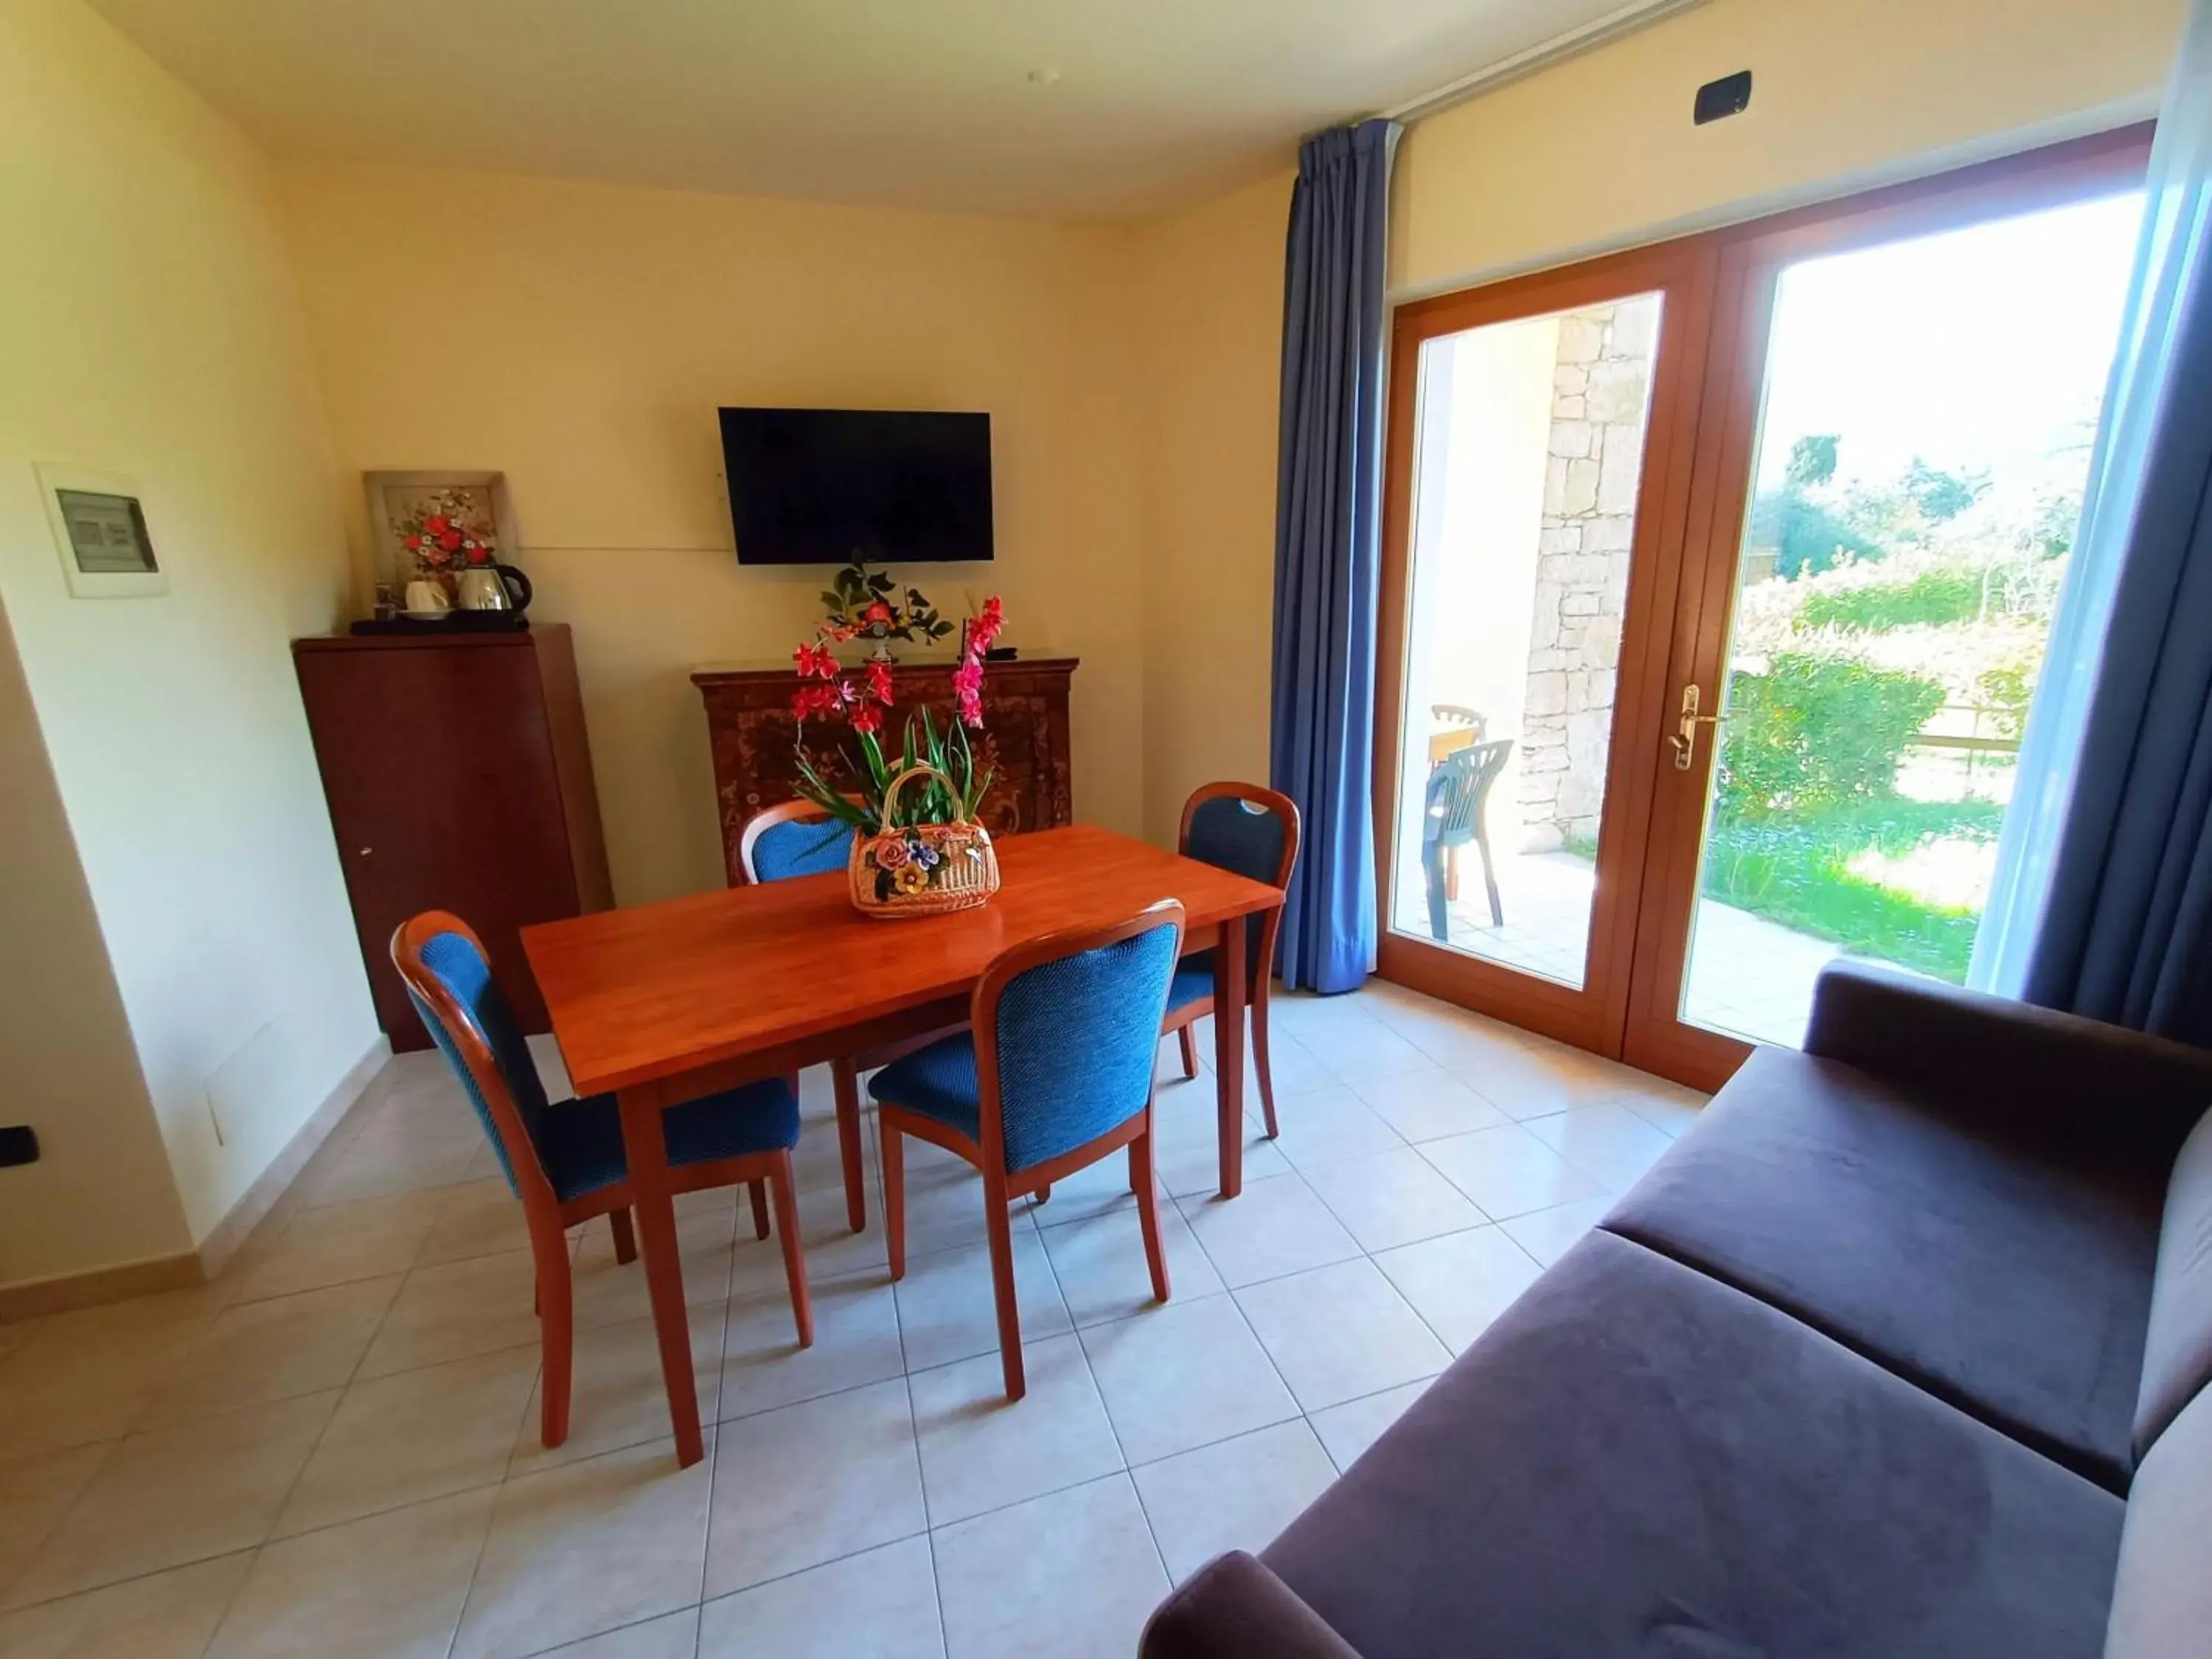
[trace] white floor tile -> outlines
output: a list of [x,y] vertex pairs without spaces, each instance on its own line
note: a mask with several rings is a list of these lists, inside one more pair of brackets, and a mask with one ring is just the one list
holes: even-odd
[[697,1659],[944,1659],[933,1551],[927,1536],[915,1536],[707,1603],[701,1612]]
[[672,1442],[658,1442],[509,1480],[501,1489],[452,1650],[453,1659],[514,1659],[689,1607],[700,1600],[713,1468],[711,1430],[708,1459],[684,1470],[677,1467]]
[[1491,1219],[1501,1219],[1603,1194],[1607,1189],[1597,1179],[1569,1162],[1518,1124],[1420,1144],[1419,1152]]
[[1434,1374],[1449,1364],[1451,1355],[1372,1263],[1363,1258],[1240,1289],[1234,1297],[1303,1410],[1309,1412]]
[[1431,1384],[1425,1379],[1333,1406],[1311,1413],[1309,1420],[1339,1472],[1346,1471]]
[[1671,1137],[1620,1103],[1605,1103],[1526,1121],[1522,1127],[1571,1163],[1597,1178],[1610,1190],[1620,1194],[1634,1185],[1673,1145]]
[[1403,1139],[1348,1087],[1340,1086],[1298,1097],[1295,1107],[1286,1101],[1279,1104],[1279,1138],[1275,1146],[1294,1169],[1308,1176],[1319,1169],[1405,1146]]
[[1300,1177],[1289,1175],[1247,1182],[1239,1197],[1230,1201],[1213,1197],[1178,1199],[1178,1206],[1224,1282],[1231,1288],[1358,1255],[1358,1245]]
[[1122,1322],[1085,1328],[1079,1334],[1121,1444],[1132,1462],[1149,1462],[1292,1417],[1298,1407],[1234,1302],[1225,1296],[1177,1302]]
[[1054,1493],[937,1531],[932,1537],[949,1659],[1027,1659],[1044,1652],[1057,1659],[1129,1659],[1149,1613],[1170,1588],[1144,1512],[1129,1477],[1120,1474],[1069,1491]]
[[1377,1255],[1373,1261],[1430,1328],[1455,1353],[1464,1351],[1539,1275],[1542,1267],[1500,1227],[1492,1226],[1429,1240]]
[[249,1550],[119,1583],[0,1616],[0,1651],[18,1659],[198,1659],[255,1559]]
[[1256,1553],[1334,1480],[1337,1470],[1306,1421],[1296,1419],[1136,1468],[1131,1473],[1168,1571],[1178,1583],[1224,1551],[1241,1549]]
[[993,1353],[910,1376],[909,1382],[931,1525],[939,1526],[1085,1481],[1123,1468],[1123,1455],[1078,1338],[1066,1334],[1024,1346],[1026,1396],[1016,1403],[1006,1400],[1000,1357]]
[[[1128,1206],[1066,1224],[1047,1224],[1040,1234],[1069,1315],[1079,1327],[1135,1316],[1156,1306],[1137,1213],[1133,1200]],[[1157,1212],[1172,1302],[1182,1303],[1218,1293],[1225,1287],[1175,1204],[1163,1195],[1157,1200]]]
[[927,1523],[915,1433],[904,1379],[895,1379],[727,1423],[720,1430],[704,1594],[723,1595],[926,1531]]
[[733,1418],[900,1376],[904,1369],[894,1292],[887,1279],[855,1279],[817,1283],[811,1289],[815,1342],[808,1348],[799,1347],[790,1300],[781,1291],[732,1301],[728,1306],[720,1407],[722,1418]]
[[[993,1274],[988,1244],[908,1258],[905,1276],[896,1283],[896,1297],[906,1370],[915,1372],[998,1350],[999,1340]],[[1012,1238],[1020,1330],[1024,1341],[1062,1334],[1073,1327],[1043,1245],[1033,1229],[1024,1228]]]
[[1445,1069],[1433,1066],[1419,1070],[1355,1080],[1353,1091],[1407,1142],[1419,1142],[1502,1125],[1510,1120]]
[[1513,1218],[1501,1224],[1503,1230],[1523,1249],[1547,1267],[1558,1261],[1613,1206],[1613,1200],[1602,1197],[1570,1204]]
[[311,1652],[321,1659],[444,1659],[453,1638],[490,1522],[497,1492],[486,1487],[306,1534],[264,1547],[217,1632],[208,1659],[285,1659]]
[[1389,1152],[1334,1162],[1305,1172],[1308,1184],[1363,1249],[1371,1253],[1486,1224],[1486,1217],[1413,1147],[1401,1146]]

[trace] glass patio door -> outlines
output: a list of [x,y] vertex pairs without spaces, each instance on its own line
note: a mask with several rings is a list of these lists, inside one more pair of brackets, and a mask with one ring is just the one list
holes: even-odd
[[2124,136],[1955,176],[1738,233],[1723,255],[1677,656],[1669,696],[1624,1058],[1706,1087],[1727,1076],[1753,1043],[1799,1044],[1820,969],[1845,953],[1959,984],[1966,978],[2027,713],[2059,597],[2128,289],[2142,209],[2140,137]]
[[1376,770],[1384,974],[1592,1046],[1619,1024],[1637,884],[1638,811],[1650,787],[1650,754],[1616,736],[1649,717],[1642,706],[1659,693],[1650,646],[1678,568],[1690,414],[1684,391],[1714,267],[1704,250],[1675,247],[1401,308],[1396,319],[1383,624],[1384,714]]
[[2006,805],[2016,787],[2014,759],[2063,574],[2132,263],[2148,131],[2137,128],[1583,265],[1400,307],[1393,321],[1375,799],[1383,976],[1697,1086],[1717,1087],[1757,1042],[1798,1043],[1820,968],[1846,951],[1955,981],[1965,977]]

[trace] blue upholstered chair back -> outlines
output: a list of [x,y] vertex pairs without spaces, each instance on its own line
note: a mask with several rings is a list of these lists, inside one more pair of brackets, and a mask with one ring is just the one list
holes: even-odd
[[[1284,819],[1263,803],[1221,795],[1202,802],[1191,814],[1183,854],[1195,860],[1271,885],[1277,884],[1288,828]],[[1246,956],[1255,981],[1270,973],[1273,965],[1259,959],[1267,917],[1261,914],[1247,917]]]
[[1158,1035],[1179,945],[1179,929],[1167,921],[1120,942],[1040,963],[1006,983],[998,1001],[994,1031],[1006,1168],[1010,1172],[1030,1168],[1073,1150],[1139,1113],[1150,1099]]
[[[433,936],[421,949],[422,964],[475,1023],[489,1049],[535,1154],[541,1142],[542,1125],[549,1104],[526,1042],[483,955],[466,936],[447,931]],[[510,1157],[490,1109],[465,1060],[453,1035],[426,1000],[410,985],[409,996],[436,1044],[460,1079],[472,1108],[490,1139],[512,1188],[519,1189]]]
[[854,832],[851,825],[827,817],[817,819],[792,819],[769,826],[757,837],[750,848],[755,879],[763,883],[840,871],[846,867]]

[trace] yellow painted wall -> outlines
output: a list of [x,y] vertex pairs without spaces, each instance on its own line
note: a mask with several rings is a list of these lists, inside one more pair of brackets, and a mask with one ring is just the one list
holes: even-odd
[[[267,163],[237,132],[76,0],[0,0],[0,592],[76,857],[48,823],[25,852],[65,911],[70,885],[89,892],[142,1082],[132,1091],[116,1064],[118,1036],[76,925],[55,986],[36,988],[58,961],[12,908],[0,931],[0,1000],[33,984],[32,1007],[70,984],[83,1000],[76,1040],[99,1098],[42,1091],[14,1049],[0,1050],[0,1101],[50,1132],[45,1164],[0,1173],[0,1279],[30,1278],[189,1246],[214,1225],[378,1038],[287,648],[292,635],[327,629],[341,614],[347,564],[320,413]],[[160,599],[87,602],[69,598],[31,469],[40,459],[137,477],[173,591]],[[155,1174],[143,1143],[149,1101],[173,1176]],[[112,1182],[109,1200],[71,1210],[52,1194]],[[32,764],[21,730],[7,742],[11,781]]]
[[994,416],[998,550],[996,563],[903,570],[950,616],[994,590],[1006,598],[1010,639],[1034,655],[1048,648],[1081,656],[1073,708],[1076,806],[1082,818],[1133,830],[1143,825],[1140,520],[1126,232],[497,177],[350,167],[289,169],[283,187],[341,468],[484,466],[507,473],[540,615],[573,624],[617,895],[631,903],[722,882],[706,726],[689,671],[714,659],[785,661],[820,606],[823,572],[738,567],[719,471],[719,404],[987,409]]
[[1146,526],[1144,760],[1146,834],[1163,843],[1174,839],[1183,800],[1195,786],[1217,778],[1267,779],[1283,242],[1291,179],[1286,174],[1138,232],[1136,257],[1144,369],[1141,398],[1147,511]]
[[[1391,266],[1393,291],[1425,291],[1647,240],[1677,228],[1718,222],[2153,114],[2180,31],[2181,0],[1710,0],[1642,31],[1414,125],[1401,145],[1393,201]],[[1696,87],[1747,67],[1754,75],[1753,99],[1745,113],[1698,128],[1689,119]]]

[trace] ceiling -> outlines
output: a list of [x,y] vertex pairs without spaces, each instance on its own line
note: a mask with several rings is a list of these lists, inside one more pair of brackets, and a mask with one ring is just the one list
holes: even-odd
[[1128,219],[1173,210],[1287,166],[1303,131],[1395,106],[1621,9],[1622,0],[93,0],[106,16],[278,155],[400,161],[752,194],[1074,219]]

